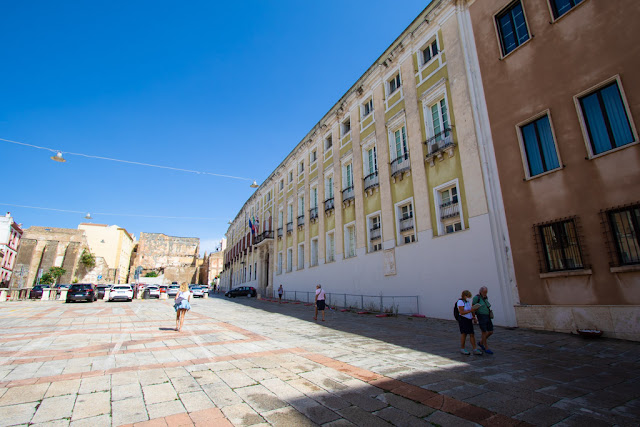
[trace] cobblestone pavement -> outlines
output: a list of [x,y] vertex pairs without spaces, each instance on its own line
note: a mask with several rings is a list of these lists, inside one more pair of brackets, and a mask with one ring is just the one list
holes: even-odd
[[329,310],[326,322],[313,322],[313,306],[240,298],[231,300],[215,297],[193,302],[182,333],[174,332],[175,317],[170,301],[98,302],[92,304],[31,301],[0,303],[0,425],[99,426],[267,425],[284,426],[376,426],[559,425],[563,426],[640,425],[640,344],[606,339],[590,340],[562,334],[498,328],[492,340],[495,355],[465,356],[458,353],[457,325],[452,321],[401,317],[385,318]]

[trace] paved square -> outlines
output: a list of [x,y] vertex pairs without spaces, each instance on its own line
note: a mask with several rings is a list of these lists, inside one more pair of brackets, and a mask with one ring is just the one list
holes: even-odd
[[175,317],[170,301],[148,300],[119,303],[65,304],[58,302],[25,301],[0,304],[0,414],[0,426],[24,425],[75,426],[181,426],[268,425],[281,426],[486,425],[590,426],[607,425],[636,426],[640,424],[640,344],[607,339],[589,340],[562,334],[498,328],[491,341],[496,355],[466,356],[457,353],[459,337],[454,321],[400,317],[383,318],[329,310],[326,322],[314,322],[312,308],[303,304],[279,304],[264,300],[212,298],[194,301],[181,334],[174,331]]

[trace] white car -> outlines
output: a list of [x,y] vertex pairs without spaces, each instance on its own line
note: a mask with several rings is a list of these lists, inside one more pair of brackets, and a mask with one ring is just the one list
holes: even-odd
[[159,298],[160,296],[160,290],[158,286],[154,285],[150,285],[146,287],[144,292],[149,291],[149,296],[152,297]]
[[191,288],[191,291],[194,297],[199,297],[203,298],[204,297],[204,293],[203,289],[199,286],[195,286]]
[[109,301],[122,300],[132,301],[133,297],[133,288],[129,285],[113,285],[109,290]]

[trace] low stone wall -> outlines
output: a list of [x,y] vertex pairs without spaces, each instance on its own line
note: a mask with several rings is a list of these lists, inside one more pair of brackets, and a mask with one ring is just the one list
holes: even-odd
[[640,341],[640,306],[635,305],[587,306],[553,305],[533,305],[529,306],[515,306],[517,322],[519,327],[577,334],[576,329],[596,329],[604,332],[602,336],[636,341]]

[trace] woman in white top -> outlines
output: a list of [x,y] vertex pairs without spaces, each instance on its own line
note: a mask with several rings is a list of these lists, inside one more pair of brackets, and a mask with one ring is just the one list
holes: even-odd
[[180,291],[178,293],[175,298],[174,308],[177,314],[176,319],[176,331],[181,331],[183,325],[186,312],[191,309],[190,303],[191,293],[187,283],[183,282],[180,287]]
[[315,310],[314,320],[317,320],[318,312],[319,311],[323,312],[322,313],[322,321],[325,321],[325,293],[320,284],[319,283],[316,287],[316,292],[315,301],[316,305]]

